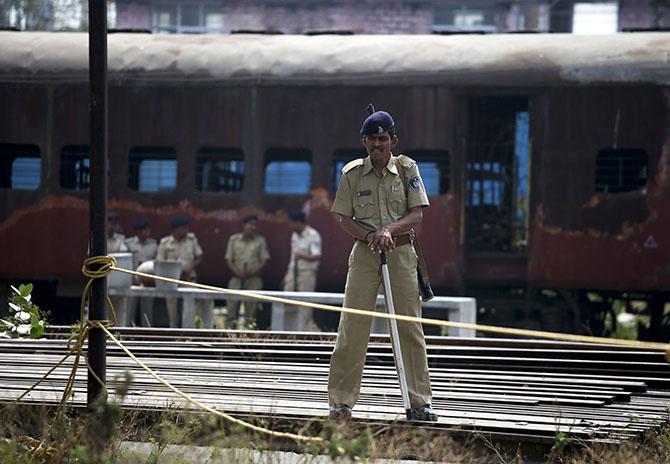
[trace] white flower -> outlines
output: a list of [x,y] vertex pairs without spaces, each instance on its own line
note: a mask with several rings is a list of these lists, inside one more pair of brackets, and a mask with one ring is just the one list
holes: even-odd
[[19,311],[21,312],[16,313],[16,317],[20,320],[25,322],[31,320],[31,314],[27,312],[23,311]]
[[10,308],[17,312],[21,311],[21,307],[13,303],[9,302],[9,304]]
[[23,335],[29,335],[32,327],[30,324],[22,324],[17,327],[17,330],[18,334]]

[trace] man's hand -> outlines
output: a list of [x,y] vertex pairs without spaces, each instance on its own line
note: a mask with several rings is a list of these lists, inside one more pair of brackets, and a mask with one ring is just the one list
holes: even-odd
[[379,253],[383,252],[386,253],[390,251],[394,248],[394,243],[393,238],[391,232],[388,228],[384,226],[368,236],[368,247],[373,251]]

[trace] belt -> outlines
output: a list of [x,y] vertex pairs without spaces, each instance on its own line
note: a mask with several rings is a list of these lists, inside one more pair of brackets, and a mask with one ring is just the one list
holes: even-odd
[[[397,247],[409,244],[411,243],[411,240],[410,235],[405,234],[407,235],[402,235],[393,237],[394,242],[394,246]],[[367,244],[367,242],[363,240],[359,239],[355,240]]]

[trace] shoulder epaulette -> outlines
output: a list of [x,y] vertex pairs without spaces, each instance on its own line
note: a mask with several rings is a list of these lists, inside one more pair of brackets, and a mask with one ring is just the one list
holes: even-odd
[[397,160],[398,162],[402,167],[407,169],[412,167],[417,163],[413,159],[405,155],[401,154],[402,155],[398,155]]
[[196,238],[195,234],[193,232],[189,232],[186,234],[186,238],[192,239],[195,240]]
[[164,237],[160,240],[160,244],[162,244],[168,242],[172,236],[170,235]]
[[358,158],[346,164],[342,169],[342,173],[346,173],[356,167],[361,166],[365,163],[363,158]]

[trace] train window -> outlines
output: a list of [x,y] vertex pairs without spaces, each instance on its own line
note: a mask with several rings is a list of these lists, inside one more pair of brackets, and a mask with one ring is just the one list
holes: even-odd
[[83,190],[88,189],[90,181],[90,150],[88,145],[68,145],[63,147],[61,152],[60,183],[62,187],[66,189]]
[[234,192],[242,190],[244,178],[244,155],[242,150],[234,148],[224,148],[206,147],[200,149],[196,156],[196,186],[197,190],[205,192]]
[[450,161],[449,152],[442,150],[408,150],[408,155],[417,161],[418,167],[425,186],[428,197],[448,193],[450,186]]
[[640,190],[644,188],[647,182],[648,162],[648,156],[645,150],[639,149],[603,149],[598,152],[596,159],[595,187],[596,192],[609,193],[619,193]]
[[344,165],[353,160],[359,158],[364,157],[365,153],[364,149],[361,148],[357,149],[339,149],[334,152],[333,157],[333,176],[332,191],[336,192],[338,187]]
[[474,206],[482,205],[501,206],[504,193],[506,174],[501,163],[493,162],[476,162],[468,164],[468,173],[479,178],[468,180],[467,188],[468,194],[468,204]]
[[25,190],[35,190],[40,186],[41,170],[41,156],[39,148],[35,145],[21,144],[0,144],[0,188],[7,188]]
[[305,149],[270,149],[265,154],[265,192],[276,194],[304,194],[308,193],[311,186],[311,153]]
[[134,147],[130,149],[129,158],[129,186],[131,189],[143,192],[154,192],[174,190],[177,183],[177,163],[175,150],[168,147]]

